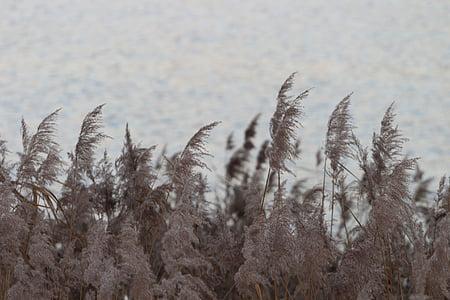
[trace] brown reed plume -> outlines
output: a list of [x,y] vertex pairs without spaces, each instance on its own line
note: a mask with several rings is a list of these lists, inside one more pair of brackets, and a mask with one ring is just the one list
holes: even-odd
[[261,210],[263,209],[265,197],[270,177],[270,173],[272,170],[277,174],[278,180],[278,188],[280,188],[281,182],[281,172],[288,172],[292,173],[286,164],[294,160],[298,155],[296,144],[296,129],[301,125],[300,118],[303,113],[301,105],[301,101],[309,95],[309,89],[294,97],[287,94],[291,90],[296,73],[292,73],[285,81],[282,85],[277,96],[277,104],[276,109],[270,121],[270,135],[272,140],[267,150],[269,161],[269,168],[265,186],[261,203]]

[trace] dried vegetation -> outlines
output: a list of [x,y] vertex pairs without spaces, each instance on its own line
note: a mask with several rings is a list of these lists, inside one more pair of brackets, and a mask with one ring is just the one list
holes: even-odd
[[212,123],[199,129],[180,153],[168,158],[163,150],[160,159],[153,159],[155,148],[134,144],[127,124],[122,153],[113,161],[106,152],[97,159],[98,147],[107,136],[102,132],[102,105],[85,116],[74,151],[63,161],[55,135],[58,110],[46,117],[33,133],[22,120],[22,149],[16,162],[11,160],[5,141],[0,141],[0,299],[450,299],[450,183],[445,177],[441,179],[437,193],[429,192],[430,182],[417,167],[417,159],[407,157],[401,152],[405,140],[395,123],[393,106],[388,107],[370,147],[363,146],[355,136],[350,112],[351,94],[339,102],[329,119],[323,154],[317,156],[317,168],[322,175],[317,184],[306,185],[308,174],[295,171],[294,163],[300,154],[298,132],[303,116],[302,106],[310,90],[292,96],[295,72],[283,83],[276,99],[276,109],[270,121],[270,138],[257,149],[254,141],[260,115],[256,116],[246,129],[242,145],[237,147],[231,134],[227,141],[228,161],[213,190],[208,187],[205,175],[206,139],[218,123]]

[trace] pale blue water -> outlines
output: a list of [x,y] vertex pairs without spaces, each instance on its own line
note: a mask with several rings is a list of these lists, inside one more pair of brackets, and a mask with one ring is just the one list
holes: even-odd
[[218,159],[211,163],[220,168],[224,159],[222,150],[227,134],[233,130],[239,138],[248,122],[258,111],[263,113],[259,134],[260,140],[267,135],[268,121],[275,106],[274,98],[281,82],[293,71],[300,71],[296,89],[315,87],[305,105],[304,127],[299,132],[304,142],[303,164],[307,166],[323,140],[327,119],[335,104],[349,92],[354,91],[352,107],[358,134],[364,142],[369,142],[372,131],[377,129],[384,111],[392,101],[396,100],[399,126],[411,140],[407,147],[408,154],[422,157],[421,164],[429,175],[439,176],[450,170],[450,2],[413,0],[387,1],[331,1],[319,0],[295,1],[236,1],[185,0],[171,1],[66,1],[32,1],[0,0],[0,133],[14,152],[20,149],[19,122],[22,115],[34,125],[49,112],[62,106],[59,139],[66,152],[75,142],[81,120],[85,113],[98,104],[105,102],[106,132],[116,138],[104,145],[116,153],[122,141],[125,122],[129,122],[136,138],[146,144],[169,144],[172,150],[178,149],[202,124],[215,120],[224,121],[210,138],[210,150]]

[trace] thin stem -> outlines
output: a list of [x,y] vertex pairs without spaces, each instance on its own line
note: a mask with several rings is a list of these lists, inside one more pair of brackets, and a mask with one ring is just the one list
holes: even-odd
[[351,171],[341,163],[339,161],[336,163],[351,175],[355,178],[356,181],[360,182],[360,179]]
[[332,181],[332,189],[331,206],[331,211],[330,228],[330,237],[332,238],[333,231],[333,227],[334,209],[334,197],[335,179],[333,174]]
[[348,209],[348,210],[352,216],[361,228],[361,229],[365,230],[365,229],[360,222],[356,216],[353,212],[350,207],[349,207],[344,204],[343,204],[346,209]]
[[224,297],[223,300],[226,300],[227,299],[229,295],[232,291],[234,288],[236,284],[237,283],[234,283],[227,292]]
[[322,215],[324,211],[325,190],[325,186],[326,172],[326,167],[327,157],[325,157],[324,161],[323,176],[322,193],[321,210]]
[[260,207],[260,211],[262,211],[264,206],[265,197],[268,187],[270,176],[270,174],[271,168],[269,167],[264,189],[263,193]]
[[258,283],[255,284],[255,289],[259,300],[263,300],[262,292],[260,287]]
[[289,300],[291,297],[289,292],[288,283],[287,284],[286,279],[282,278],[284,279],[282,280],[285,290],[285,299]]
[[278,191],[280,191],[281,185],[281,178],[279,169],[277,173],[278,177]]

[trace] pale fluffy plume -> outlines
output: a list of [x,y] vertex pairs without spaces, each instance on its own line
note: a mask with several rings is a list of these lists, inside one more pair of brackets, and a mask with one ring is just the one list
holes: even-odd
[[349,147],[351,143],[353,125],[352,127],[351,117],[349,109],[351,94],[341,100],[336,107],[329,118],[327,135],[326,136],[326,140],[325,153],[327,157],[331,162],[331,167],[334,173],[338,169],[341,159],[350,156],[350,151]]
[[373,148],[372,153],[373,159],[379,169],[383,169],[388,167],[400,157],[403,156],[401,152],[403,145],[408,139],[402,136],[398,126],[394,126],[394,120],[395,116],[394,111],[394,102],[388,108],[385,113],[381,123],[380,134],[374,134],[373,141]]
[[219,124],[219,122],[214,122],[200,128],[197,132],[189,141],[182,152],[176,157],[172,167],[172,179],[174,183],[175,190],[180,193],[187,182],[193,175],[195,167],[204,168],[208,169],[206,163],[202,161],[202,158],[206,156],[210,156],[205,147],[205,141],[213,128]]
[[287,95],[292,86],[295,73],[292,73],[282,86],[278,94],[277,101],[277,106],[270,123],[270,132],[272,140],[269,148],[268,149],[270,166],[273,171],[280,172],[291,172],[286,164],[299,156],[296,145],[296,130],[300,125],[300,118],[303,113],[301,105],[301,101],[309,95],[309,89],[303,92],[295,98],[293,98]]
[[99,143],[108,136],[100,131],[103,126],[102,115],[102,109],[104,105],[99,105],[92,111],[87,114],[84,119],[82,123],[77,144],[76,143],[74,154],[71,156],[75,172],[86,172],[91,170],[94,160],[95,150]]
[[22,118],[22,141],[23,151],[20,155],[21,159],[17,172],[17,176],[19,180],[33,177],[33,179],[47,183],[52,183],[56,178],[58,174],[58,169],[61,165],[61,160],[59,156],[59,148],[58,143],[54,140],[56,129],[56,119],[59,112],[59,109],[42,119],[44,120],[39,124],[36,133],[30,136],[28,126]]
[[121,155],[116,162],[116,168],[119,179],[119,189],[118,193],[125,203],[124,203],[128,209],[135,209],[141,201],[142,201],[150,195],[152,191],[151,187],[156,179],[156,176],[153,172],[151,163],[153,152],[156,147],[152,146],[147,148],[141,147],[133,143],[129,129],[128,124],[126,125],[125,140]]

